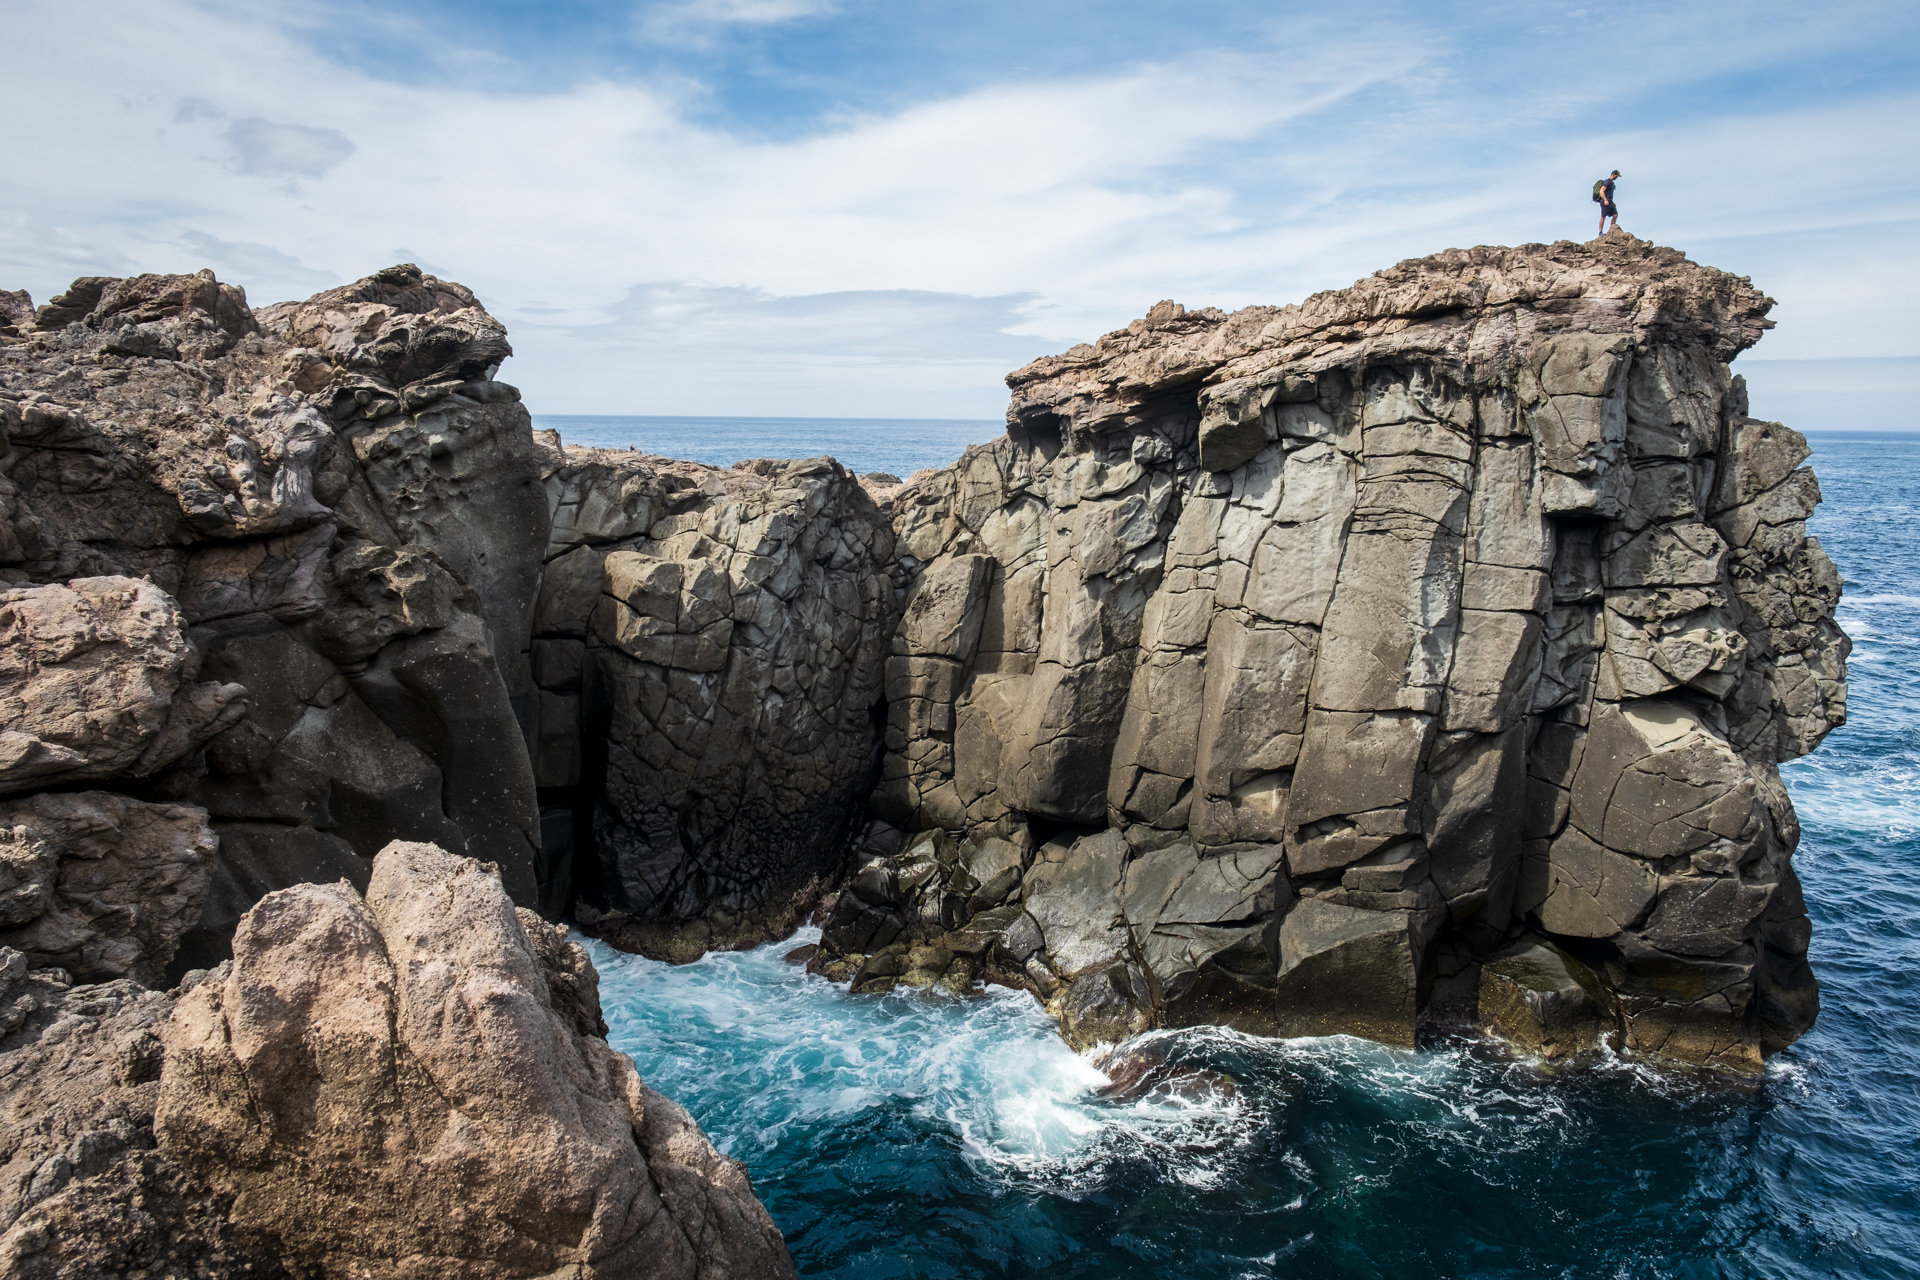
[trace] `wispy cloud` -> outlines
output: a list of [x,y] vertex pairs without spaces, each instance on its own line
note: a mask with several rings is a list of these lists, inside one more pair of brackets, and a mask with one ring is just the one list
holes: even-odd
[[[1776,3],[1621,4],[1602,10],[1415,8],[1332,20],[1254,5],[1215,36],[1156,5],[1114,3],[1078,15],[1079,39],[1102,55],[1074,60],[1074,21],[1009,48],[959,6],[926,5],[945,25],[900,33],[903,9],[772,0],[657,6],[639,15],[752,35],[766,82],[813,93],[805,127],[789,127],[783,98],[754,99],[596,58],[593,73],[534,89],[446,71],[509,57],[506,40],[462,53],[458,24],[420,0],[380,28],[398,52],[378,64],[331,49],[330,6],[285,19],[227,0],[104,0],[85,8],[22,0],[8,18],[19,99],[62,102],[62,111],[14,134],[0,185],[0,286],[55,290],[75,273],[213,265],[265,301],[414,257],[477,288],[513,325],[514,376],[535,405],[555,412],[880,413],[993,416],[1005,401],[999,375],[1032,355],[1101,333],[1168,295],[1192,305],[1286,301],[1446,246],[1590,236],[1588,184],[1617,165],[1626,226],[1743,274],[1782,299],[1767,356],[1920,353],[1920,252],[1920,96],[1915,18],[1875,2],[1816,13]],[[848,82],[865,71],[906,83],[893,61],[925,56],[943,86],[885,107],[820,88],[815,50]],[[75,49],[111,96],[65,92]],[[982,2],[994,22],[1052,11]],[[443,42],[427,78],[409,40]],[[854,61],[884,19],[894,41]]]
[[197,230],[186,230],[178,238],[195,260],[213,268],[217,275],[229,280],[252,282],[251,303],[256,306],[290,298],[302,297],[343,282],[334,272],[309,268],[297,258],[268,245],[249,241],[226,241]]
[[637,28],[642,39],[670,43],[705,44],[711,42],[718,33],[729,27],[765,27],[832,12],[835,6],[825,0],[675,0],[675,2],[650,5],[641,11]]
[[598,317],[568,317],[565,308],[530,303],[507,315],[518,341],[565,348],[579,367],[602,371],[600,378],[572,380],[549,391],[542,403],[547,412],[593,412],[607,401],[606,377],[626,381],[655,413],[834,416],[864,411],[885,415],[910,402],[923,417],[997,417],[1000,407],[980,396],[980,387],[997,385],[1003,372],[1045,352],[1047,344],[1011,332],[1035,301],[1030,295],[977,296],[921,290],[870,290],[781,296],[757,288],[664,281],[636,285]]
[[337,129],[271,122],[258,116],[233,121],[224,132],[234,169],[242,174],[320,178],[353,154],[356,148],[347,135]]

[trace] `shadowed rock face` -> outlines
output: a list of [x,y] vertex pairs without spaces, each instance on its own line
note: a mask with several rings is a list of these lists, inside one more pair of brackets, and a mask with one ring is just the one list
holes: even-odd
[[566,891],[541,856],[534,788],[520,721],[533,704],[526,646],[549,523],[528,418],[513,389],[490,378],[509,351],[503,330],[464,289],[405,266],[298,303],[249,312],[242,292],[202,274],[82,280],[35,314],[17,306],[0,341],[0,417],[9,447],[0,466],[0,712],[0,790],[13,793],[79,782],[203,809],[219,842],[209,879],[202,875],[177,970],[223,957],[236,921],[264,893],[290,884],[346,878],[364,887],[372,854],[393,837],[429,840],[495,862],[519,901],[558,914]]
[[1799,435],[1753,418],[1729,361],[1761,336],[1770,301],[1736,278],[1620,234],[1595,243],[1447,252],[1292,307],[1190,313],[1166,302],[1126,329],[1013,373],[1008,435],[891,498],[910,595],[888,667],[888,753],[872,810],[900,828],[951,832],[868,867],[841,897],[816,967],[870,987],[977,974],[1033,987],[1081,1043],[1170,1023],[1218,1021],[1280,1035],[1346,1032],[1411,1044],[1436,985],[1477,982],[1479,962],[1543,935],[1601,976],[1614,1032],[1636,1050],[1746,1070],[1811,1026],[1817,1006],[1804,909],[1790,863],[1798,826],[1774,765],[1813,748],[1844,717],[1846,640],[1832,621],[1840,579],[1803,524],[1819,496]]
[[830,459],[747,463],[727,471],[628,452],[564,448],[550,435],[545,481],[553,515],[553,538],[534,625],[533,668],[539,691],[534,756],[550,832],[573,845],[581,923],[619,946],[672,960],[694,959],[706,949],[786,936],[839,871],[851,828],[874,778],[884,662],[898,614],[891,527],[859,482]]
[[783,1242],[736,1163],[720,1157],[685,1112],[641,1083],[630,1060],[605,1045],[592,963],[560,930],[512,904],[495,871],[431,846],[396,842],[376,858],[365,900],[348,885],[302,885],[269,894],[242,918],[231,961],[165,995],[126,982],[67,989],[59,976],[27,974],[18,953],[0,950],[0,995],[9,1014],[0,1043],[0,1258],[9,1276],[112,1276],[158,1265],[217,1274],[528,1277],[788,1277],[794,1273]]

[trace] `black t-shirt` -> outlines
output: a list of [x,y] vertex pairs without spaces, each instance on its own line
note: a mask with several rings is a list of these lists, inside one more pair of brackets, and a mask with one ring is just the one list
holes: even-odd
[[1601,185],[1605,202],[1611,204],[1614,200],[1615,180],[1610,177],[1602,180]]

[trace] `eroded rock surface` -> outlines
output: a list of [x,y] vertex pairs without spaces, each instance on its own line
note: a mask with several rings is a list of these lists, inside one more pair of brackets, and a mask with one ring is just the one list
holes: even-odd
[[553,539],[534,626],[533,667],[539,693],[534,755],[542,796],[553,801],[547,826],[575,847],[581,922],[618,945],[669,959],[692,959],[706,949],[785,936],[839,870],[847,841],[876,772],[884,664],[897,617],[892,528],[858,480],[829,459],[746,463],[727,471],[628,452],[564,448],[549,435],[545,480],[553,514]]
[[29,975],[19,954],[0,949],[0,1000],[19,1013],[0,1040],[0,1256],[9,1275],[114,1277],[153,1267],[213,1274],[534,1277],[785,1277],[794,1273],[783,1242],[736,1163],[720,1157],[682,1109],[644,1086],[629,1060],[604,1043],[591,961],[553,927],[512,903],[495,870],[426,845],[396,843],[377,857],[365,900],[349,884],[298,886],[269,894],[242,919],[232,961],[165,994],[121,982],[70,988],[55,970]]
[[38,311],[13,306],[0,345],[0,419],[9,445],[0,466],[0,649],[0,792],[83,784],[204,808],[219,842],[203,916],[185,938],[178,968],[220,959],[240,915],[265,892],[303,881],[366,880],[370,857],[393,837],[429,840],[497,863],[517,900],[555,915],[566,907],[564,877],[541,853],[535,790],[523,732],[533,701],[527,646],[549,520],[529,421],[514,389],[492,379],[508,348],[503,329],[463,288],[404,265],[304,301],[250,312],[243,294],[210,274],[83,279]]
[[950,832],[867,866],[840,899],[815,966],[875,986],[938,970],[952,984],[980,976],[1032,986],[1079,1043],[1201,1020],[1283,1035],[1348,1032],[1411,1045],[1434,984],[1529,939],[1548,939],[1600,975],[1633,1050],[1745,1070],[1807,1029],[1817,1009],[1804,907],[1790,863],[1798,828],[1776,769],[1844,720],[1846,640],[1832,621],[1840,578],[1804,525],[1820,495],[1797,433],[1749,416],[1744,385],[1727,364],[1762,335],[1771,302],[1744,281],[1622,234],[1589,244],[1455,251],[1402,265],[1297,306],[1193,313],[1165,302],[1125,329],[1013,373],[1008,436],[893,494],[898,549],[912,586],[888,668],[888,754],[872,810],[898,828]]
[[181,938],[200,921],[218,843],[201,808],[179,804],[152,804],[98,791],[42,794],[0,804],[0,946],[14,949],[36,968],[60,968],[89,983],[129,977],[149,986],[160,986]]

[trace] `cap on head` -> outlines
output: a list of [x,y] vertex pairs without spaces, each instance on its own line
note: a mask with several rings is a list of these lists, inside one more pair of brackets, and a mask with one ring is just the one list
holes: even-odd
[[1615,177],[1621,176],[1620,171],[1616,169],[1612,171],[1610,176]]

